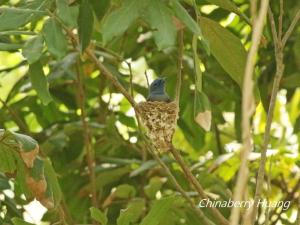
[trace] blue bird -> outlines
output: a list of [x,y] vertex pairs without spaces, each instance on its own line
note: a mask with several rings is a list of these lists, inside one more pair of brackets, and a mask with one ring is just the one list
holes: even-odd
[[165,80],[161,78],[158,78],[151,83],[148,98],[147,96],[147,101],[155,101],[166,102],[170,102],[171,100],[168,95],[165,91]]

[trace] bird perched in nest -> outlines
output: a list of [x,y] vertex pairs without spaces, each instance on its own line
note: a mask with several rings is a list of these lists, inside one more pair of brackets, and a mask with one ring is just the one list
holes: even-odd
[[165,91],[165,79],[161,78],[158,78],[151,83],[148,97],[147,96],[147,101],[153,101],[166,102],[170,102],[171,100],[168,95]]

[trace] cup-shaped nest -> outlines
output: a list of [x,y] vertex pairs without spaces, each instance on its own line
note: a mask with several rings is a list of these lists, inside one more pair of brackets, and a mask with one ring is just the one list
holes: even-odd
[[147,135],[151,140],[156,148],[160,153],[168,151],[171,147],[172,139],[175,130],[178,117],[178,106],[174,101],[169,103],[163,102],[159,102],[155,101],[153,102],[142,102],[137,105],[138,110],[142,120],[143,125],[147,127]]

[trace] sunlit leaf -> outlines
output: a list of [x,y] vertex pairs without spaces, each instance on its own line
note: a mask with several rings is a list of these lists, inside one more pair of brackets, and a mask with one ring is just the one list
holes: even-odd
[[240,10],[235,4],[233,1],[229,0],[205,0],[213,4],[221,7],[231,12],[233,12],[245,19],[247,23],[250,23],[250,19],[243,13]]
[[195,115],[195,120],[205,131],[209,131],[211,126],[211,122],[212,118],[210,105],[208,97],[202,92],[197,91],[195,97],[195,107],[194,111]]
[[210,19],[204,17],[200,17],[200,25],[202,29],[203,35],[209,42],[211,52],[223,68],[231,77],[235,81],[241,86],[244,73],[244,70],[246,62],[247,55],[246,51],[239,38],[223,27],[218,23]]

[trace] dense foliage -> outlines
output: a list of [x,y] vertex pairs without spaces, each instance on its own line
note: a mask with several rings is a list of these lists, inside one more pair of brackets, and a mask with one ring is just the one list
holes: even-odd
[[[183,156],[185,162],[211,199],[228,200],[232,198],[240,162],[241,138],[241,90],[248,49],[251,44],[251,33],[250,6],[247,0],[210,0],[91,0],[0,0],[0,209],[0,224],[27,224],[22,219],[40,224],[29,216],[34,210],[27,210],[25,206],[35,198],[48,209],[41,220],[53,224],[83,224],[92,223],[126,225],[134,224],[151,225],[206,224],[196,211],[181,194],[161,162],[165,164],[192,202],[197,205],[200,198],[174,157],[169,152],[154,158],[148,144],[138,125],[132,105],[124,95],[124,91],[137,102],[144,101],[148,93],[147,78],[151,81],[158,77],[166,77],[166,91],[174,100],[180,62],[182,60],[182,82],[179,101],[180,111],[173,143]],[[284,50],[285,71],[280,85],[271,132],[263,196],[271,201],[290,200],[291,204],[287,210],[269,209],[269,218],[265,219],[266,209],[260,208],[258,225],[268,220],[273,224],[294,224],[299,206],[300,166],[299,152],[300,123],[300,30],[298,25],[288,40]],[[253,198],[268,108],[276,66],[270,23],[266,22],[255,69],[255,102],[256,110],[251,121],[254,147],[249,160],[250,177],[247,188],[247,198]],[[300,1],[284,0],[283,30],[286,31],[300,6]],[[208,207],[203,212],[214,224],[221,224]],[[274,0],[270,2],[276,21],[279,15],[279,3]],[[230,208],[218,208],[227,220],[230,214]],[[124,88],[122,93],[119,84]]]

